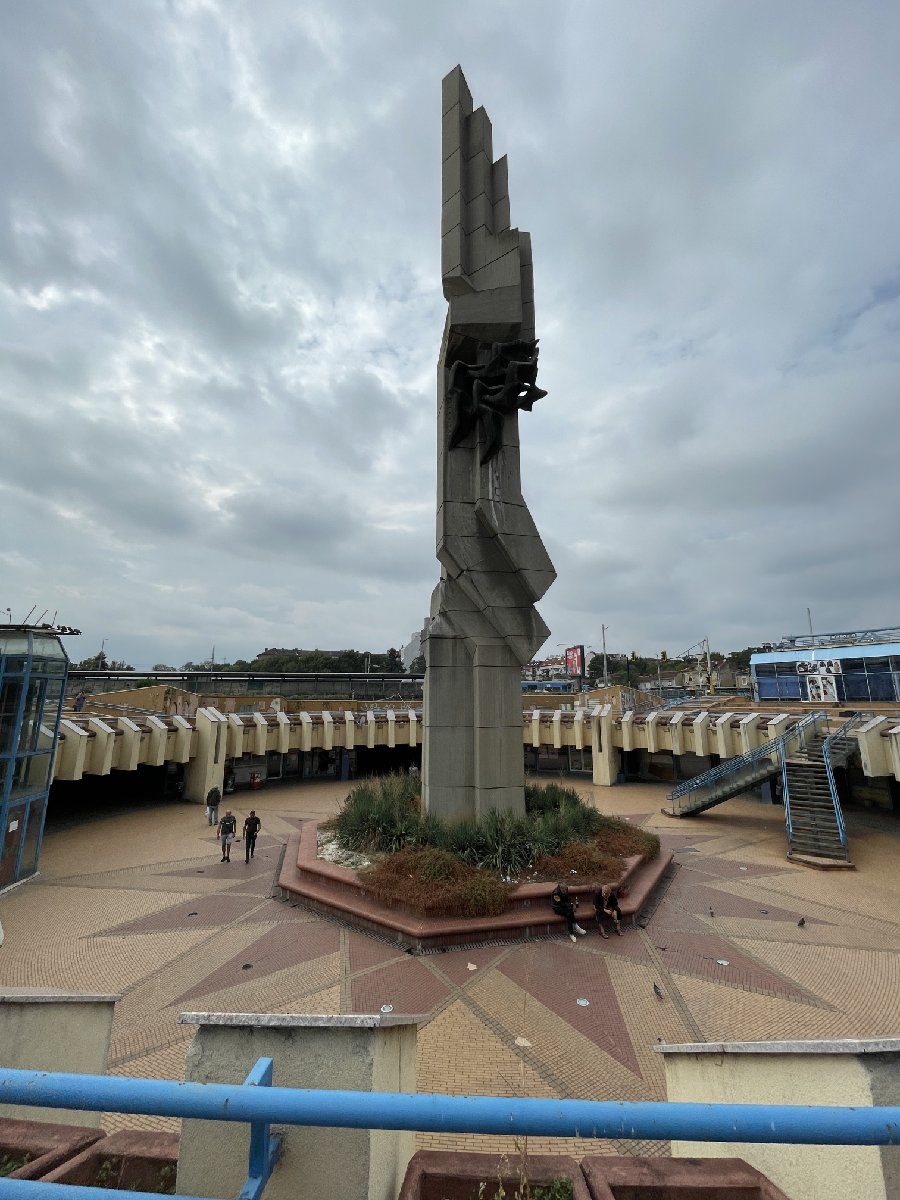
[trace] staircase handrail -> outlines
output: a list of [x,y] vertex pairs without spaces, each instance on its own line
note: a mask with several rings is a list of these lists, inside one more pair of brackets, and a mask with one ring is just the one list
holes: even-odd
[[670,803],[690,791],[712,784],[728,775],[735,773],[759,760],[777,755],[785,759],[784,748],[787,742],[799,737],[802,739],[806,730],[827,717],[823,710],[805,714],[801,720],[783,733],[765,742],[745,754],[728,759],[700,775],[684,782],[671,791],[667,799]]
[[780,757],[781,765],[782,787],[782,799],[785,817],[785,822],[788,851],[790,853],[793,846],[793,830],[790,803],[790,798],[787,768],[787,755],[781,752]]
[[848,844],[843,820],[842,811],[836,785],[831,758],[831,752],[834,745],[841,739],[847,736],[851,730],[867,718],[868,714],[857,712],[852,715],[838,730],[828,736],[823,743],[822,750],[824,764],[841,844],[844,849],[848,851]]

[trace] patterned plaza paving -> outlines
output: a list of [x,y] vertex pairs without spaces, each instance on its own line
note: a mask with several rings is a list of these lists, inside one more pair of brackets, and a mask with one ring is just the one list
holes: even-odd
[[[122,993],[112,1030],[111,1069],[115,1074],[181,1077],[190,1029],[176,1023],[181,1011],[371,1012],[391,1003],[395,1013],[423,1014],[418,1057],[419,1090],[463,1093],[634,1099],[664,1099],[664,1071],[656,1042],[887,1035],[900,1034],[900,817],[859,812],[848,817],[856,872],[814,872],[786,862],[781,812],[748,800],[733,800],[695,820],[674,822],[659,813],[666,789],[653,785],[603,789],[577,784],[598,806],[659,832],[678,862],[649,925],[603,941],[593,932],[573,946],[567,939],[441,953],[413,958],[382,942],[269,898],[282,846],[300,821],[333,813],[348,785],[330,784],[272,788],[251,798],[264,824],[254,860],[246,866],[238,843],[231,864],[223,864],[202,810],[193,806],[137,807],[47,829],[40,876],[2,899],[6,942],[0,950],[0,983]],[[505,1138],[421,1135],[420,1146],[513,1149]],[[587,1142],[533,1139],[532,1152],[583,1152]],[[173,1127],[169,1119],[108,1116],[106,1127]],[[607,1143],[607,1153],[661,1153],[662,1145]],[[242,819],[249,796],[238,796],[233,806]]]

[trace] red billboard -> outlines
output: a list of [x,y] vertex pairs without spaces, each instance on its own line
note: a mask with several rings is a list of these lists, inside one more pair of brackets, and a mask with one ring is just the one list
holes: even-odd
[[566,675],[580,677],[584,675],[584,662],[585,654],[583,645],[570,647],[565,650],[565,665]]

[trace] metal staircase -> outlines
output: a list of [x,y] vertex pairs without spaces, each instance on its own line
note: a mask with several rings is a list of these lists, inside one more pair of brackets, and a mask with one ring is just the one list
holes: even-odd
[[855,714],[836,731],[828,735],[818,731],[793,753],[782,760],[782,780],[789,859],[819,865],[852,866],[840,803],[834,777],[834,768],[845,766],[853,754],[858,751],[858,743],[850,734],[852,729],[864,720],[863,714]]
[[661,810],[667,815],[678,817],[697,815],[718,804],[751,789],[781,773],[786,747],[801,749],[808,738],[813,737],[826,718],[824,712],[814,712],[806,715],[786,732],[741,756],[728,759],[706,772],[677,786],[667,797],[672,809]]

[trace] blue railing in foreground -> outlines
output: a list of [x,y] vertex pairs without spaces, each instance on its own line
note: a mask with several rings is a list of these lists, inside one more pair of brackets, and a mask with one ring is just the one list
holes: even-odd
[[876,1108],[570,1100],[296,1089],[55,1073],[0,1068],[0,1103],[243,1122],[262,1122],[309,1126],[542,1136],[714,1141],[785,1142],[800,1144],[900,1144],[900,1106]]
[[[269,1134],[269,1124],[512,1135],[665,1140],[848,1145],[900,1145],[900,1106],[877,1108],[563,1100],[294,1089],[270,1087],[272,1059],[260,1059],[243,1085],[209,1084],[30,1071],[0,1068],[0,1103],[239,1122],[251,1124],[250,1169],[240,1200],[258,1200],[278,1156],[277,1139]],[[101,1189],[0,1179],[0,1199],[63,1197],[67,1200],[90,1200],[110,1194]]]

